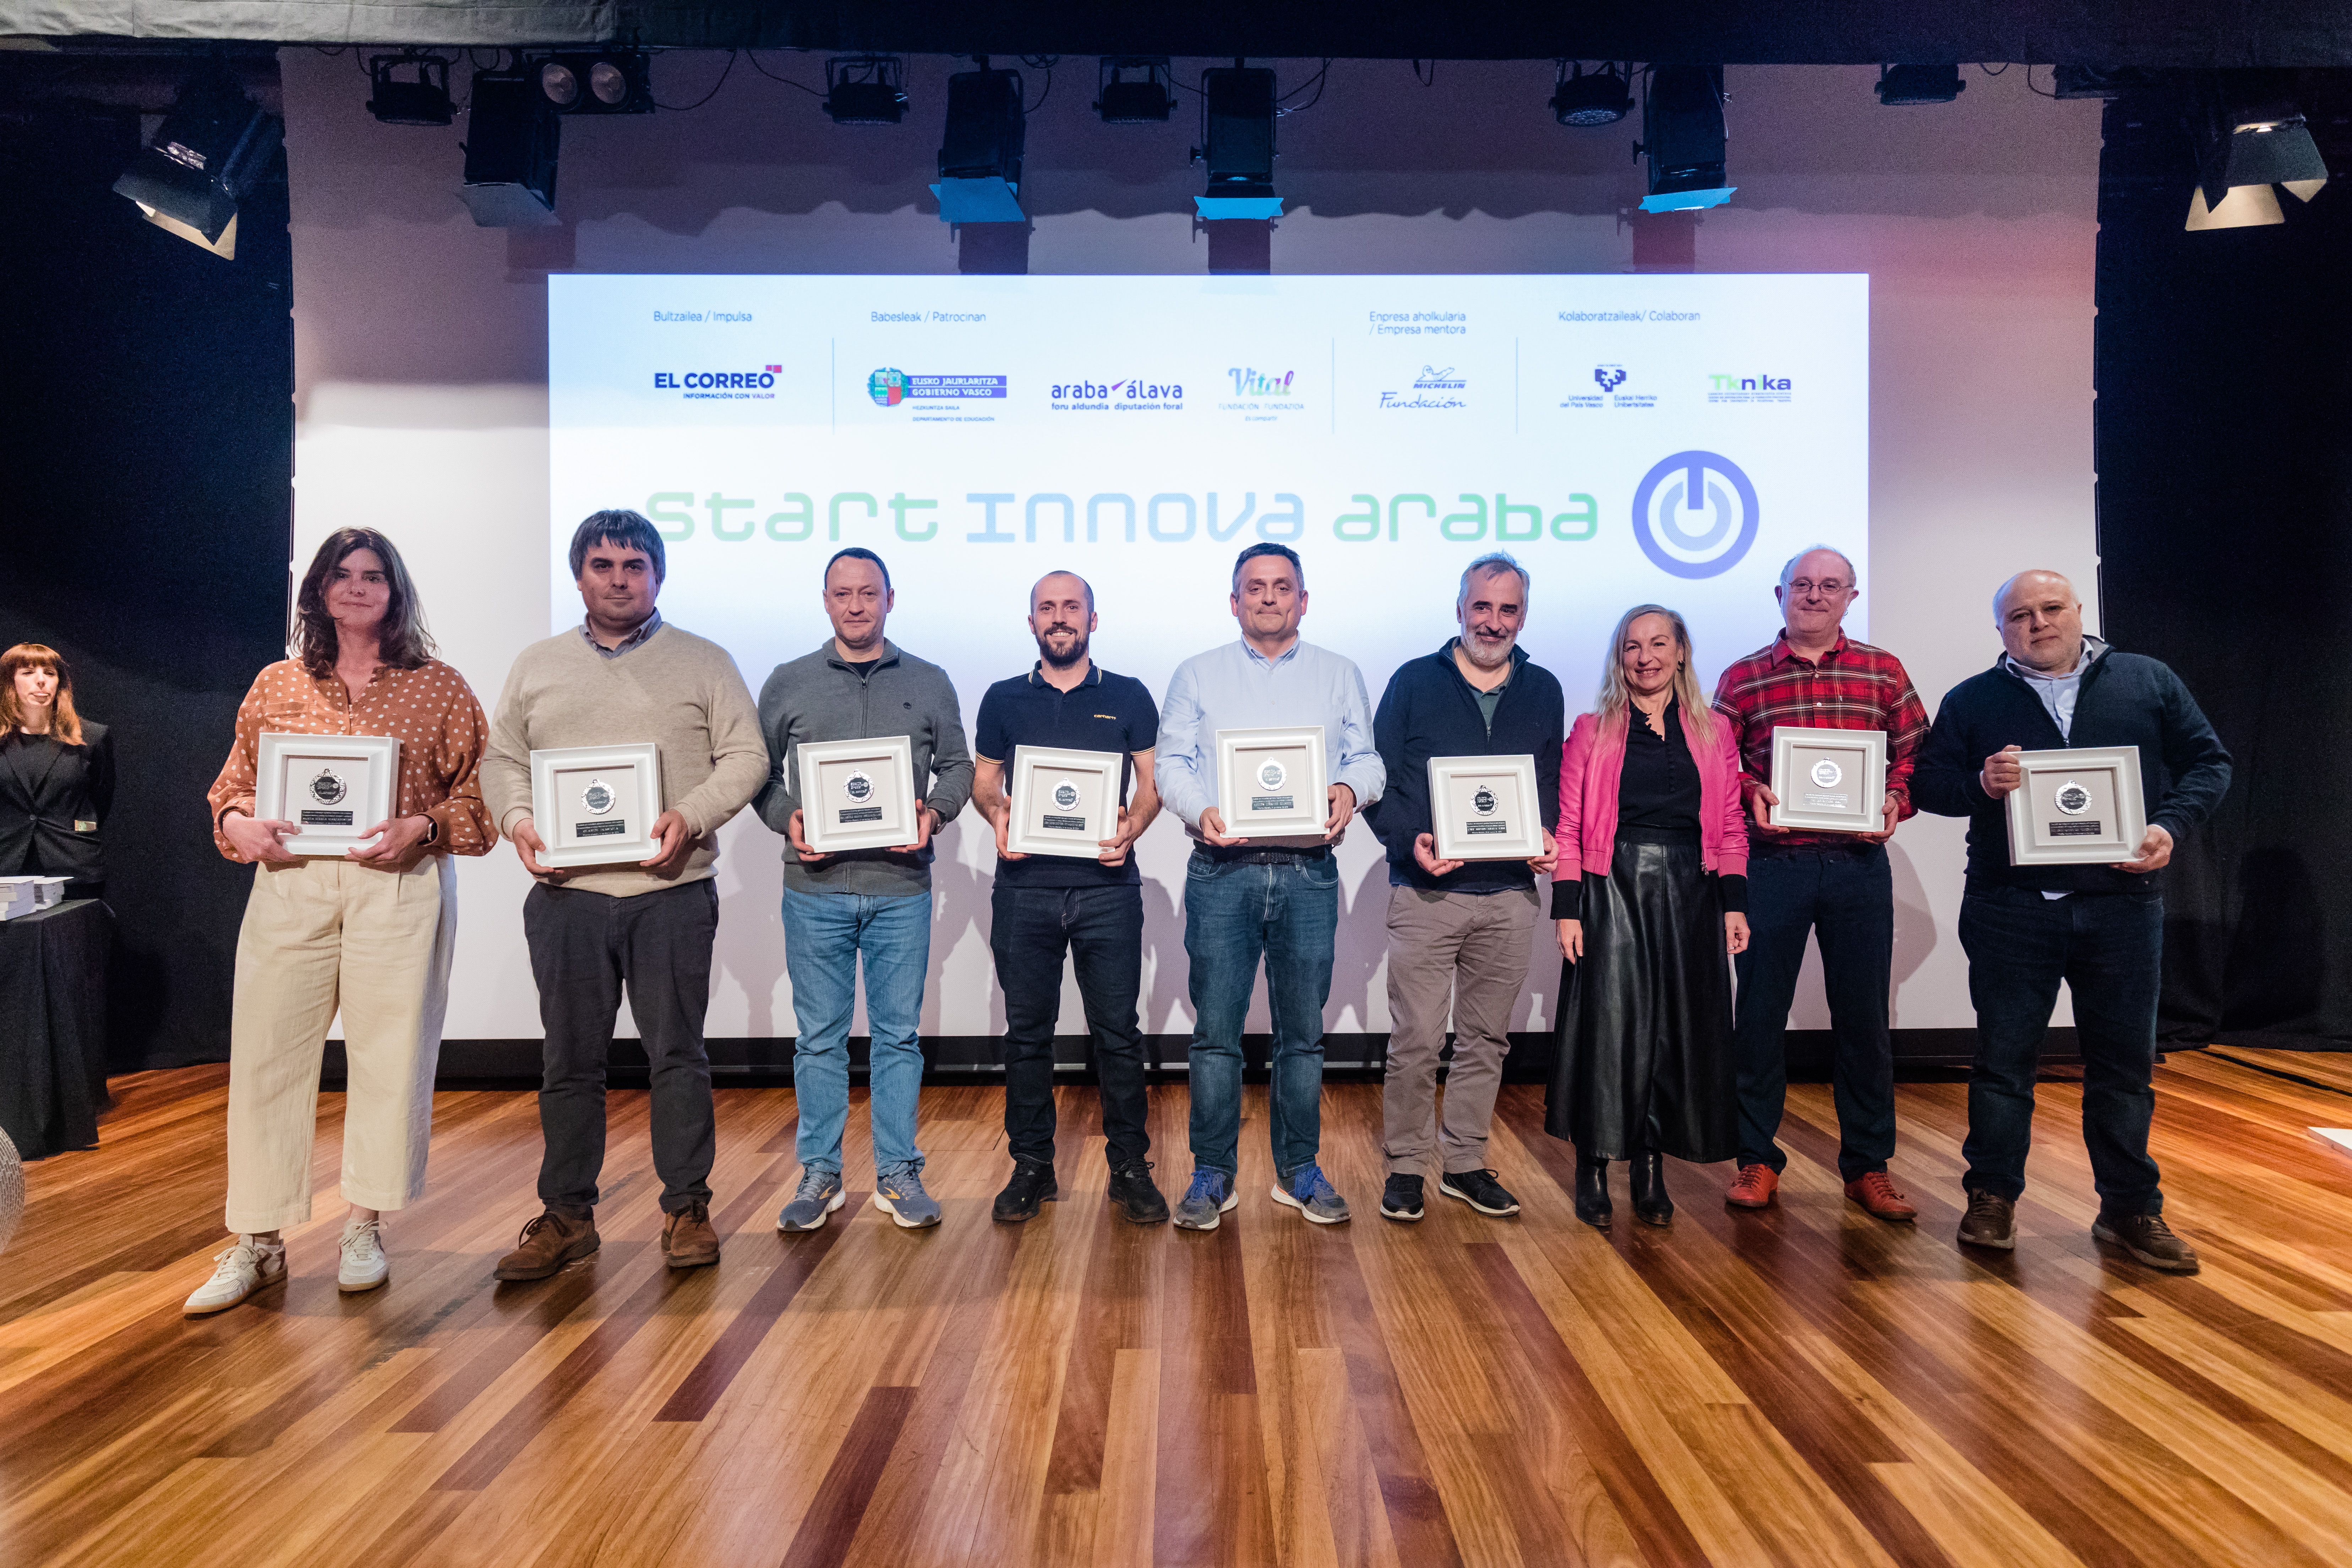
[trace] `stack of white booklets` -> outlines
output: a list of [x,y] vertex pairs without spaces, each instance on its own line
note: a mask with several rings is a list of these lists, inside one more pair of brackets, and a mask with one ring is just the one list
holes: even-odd
[[68,879],[63,878],[18,876],[0,878],[0,920],[12,919],[50,907],[60,901]]

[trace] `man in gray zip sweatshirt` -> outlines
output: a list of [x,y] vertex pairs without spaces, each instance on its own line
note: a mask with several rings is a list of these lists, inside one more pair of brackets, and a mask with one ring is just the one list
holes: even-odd
[[[794,1071],[802,1181],[777,1219],[782,1231],[814,1230],[843,1203],[842,1147],[847,1105],[850,1028],[859,960],[863,953],[871,1041],[869,1110],[877,1169],[875,1204],[908,1229],[938,1224],[940,1208],[922,1186],[916,1116],[923,1060],[918,1035],[930,938],[932,837],[961,811],[971,795],[973,766],[955,691],[945,672],[887,642],[883,629],[894,599],[886,564],[871,551],[851,546],[836,552],[824,570],[824,604],[835,635],[810,655],[778,666],[762,687],[757,710],[769,757],[769,779],[752,804],[765,823],[786,837],[782,914],[797,1026]],[[905,847],[817,854],[804,836],[795,748],[803,743],[903,735],[911,741],[912,788],[924,802],[915,841]]]

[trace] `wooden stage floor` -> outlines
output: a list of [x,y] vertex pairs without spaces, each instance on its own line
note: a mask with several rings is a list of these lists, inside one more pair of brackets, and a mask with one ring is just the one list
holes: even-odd
[[[291,1237],[292,1284],[208,1321],[180,1316],[219,1241],[225,1073],[213,1068],[120,1079],[100,1149],[32,1166],[27,1224],[0,1264],[0,1563],[440,1564],[2305,1564],[2352,1563],[2352,1164],[2305,1129],[2352,1123],[2352,1072],[2339,1057],[2177,1054],[2160,1075],[2156,1141],[2176,1224],[2204,1253],[2202,1277],[2169,1279],[2097,1249],[2073,1085],[2048,1083],[2015,1258],[1963,1258],[1953,1246],[1963,1089],[1906,1085],[1898,1178],[1925,1209],[1917,1227],[1879,1225],[1841,1200],[1826,1089],[1795,1091],[1783,1206],[1735,1215],[1718,1201],[1727,1170],[1669,1165],[1681,1215],[1664,1233],[1632,1224],[1621,1180],[1613,1236],[1573,1220],[1565,1150],[1541,1135],[1539,1090],[1507,1089],[1494,1162],[1527,1212],[1494,1222],[1439,1197],[1418,1226],[1378,1219],[1378,1088],[1335,1084],[1327,1095],[1326,1163],[1360,1218],[1318,1228],[1270,1204],[1262,1089],[1248,1104],[1242,1205],[1211,1236],[1127,1226],[1107,1210],[1091,1090],[1064,1090],[1063,1200],[1025,1228],[992,1226],[987,1205],[1005,1172],[994,1089],[927,1089],[924,1138],[947,1223],[903,1233],[869,1206],[862,1092],[852,1108],[851,1207],[821,1234],[782,1237],[772,1221],[795,1174],[789,1090],[721,1090],[718,1268],[674,1275],[660,1266],[643,1093],[615,1093],[602,1258],[538,1285],[493,1288],[488,1268],[529,1214],[539,1143],[530,1094],[440,1095],[431,1194],[386,1226],[394,1274],[377,1294],[340,1298],[332,1276],[340,1199]],[[1155,1094],[1163,1185],[1183,1181],[1183,1091]],[[333,1192],[340,1097],[322,1096],[317,1185]]]

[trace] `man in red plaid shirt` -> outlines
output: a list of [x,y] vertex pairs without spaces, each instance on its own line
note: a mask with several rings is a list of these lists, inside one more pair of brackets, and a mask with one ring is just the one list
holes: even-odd
[[[1771,1203],[1786,1157],[1776,1142],[1787,1093],[1784,1033],[1810,932],[1818,936],[1834,1035],[1833,1090],[1840,1131],[1839,1167],[1846,1195],[1882,1220],[1912,1220],[1917,1213],[1885,1172],[1896,1141],[1888,1004],[1894,904],[1885,842],[1913,808],[1907,789],[1916,752],[1930,724],[1901,664],[1891,653],[1845,637],[1841,622],[1858,593],[1857,573],[1841,551],[1816,546],[1788,562],[1777,591],[1785,626],[1772,645],[1727,667],[1719,680],[1712,707],[1738,728],[1742,763],[1741,784],[1751,819],[1748,895],[1751,943],[1736,960],[1738,983],[1735,1042],[1740,1108],[1738,1173],[1726,1197],[1732,1205],[1759,1209]],[[1867,835],[1783,829],[1769,825],[1772,733],[1775,726],[1885,731],[1888,738],[1884,832]]]

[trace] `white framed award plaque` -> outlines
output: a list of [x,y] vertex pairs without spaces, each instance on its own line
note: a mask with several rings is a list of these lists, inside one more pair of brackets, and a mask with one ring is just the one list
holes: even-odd
[[1007,847],[1015,853],[1098,859],[1102,840],[1116,837],[1126,757],[1118,752],[1044,749],[1025,746],[1015,747],[1008,791],[1011,815],[1007,828]]
[[263,732],[258,738],[256,815],[258,819],[293,821],[299,831],[281,841],[290,854],[304,857],[336,857],[376,843],[366,832],[392,816],[399,764],[399,742],[394,737]]
[[2017,754],[2023,780],[2005,799],[2011,865],[2116,864],[2136,858],[2147,827],[2137,746],[2028,752]]
[[795,749],[804,841],[818,853],[912,845],[919,832],[917,813],[922,803],[913,793],[911,738],[903,735],[799,744]]
[[663,810],[658,748],[649,742],[605,746],[535,750],[530,752],[533,826],[544,847],[538,855],[539,863],[552,868],[637,863],[653,858],[661,847],[652,827]]
[[1429,758],[1427,772],[1434,858],[1445,860],[1528,859],[1543,854],[1548,837],[1541,822],[1535,760],[1531,755],[1480,755]]
[[1219,806],[1227,836],[1261,843],[1323,844],[1329,814],[1324,728],[1318,726],[1220,730],[1215,737]]
[[1780,802],[1769,810],[1769,820],[1773,826],[1803,830],[1865,834],[1884,831],[1887,737],[1884,731],[1774,726],[1769,784]]

